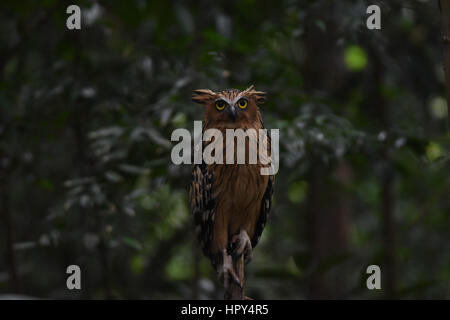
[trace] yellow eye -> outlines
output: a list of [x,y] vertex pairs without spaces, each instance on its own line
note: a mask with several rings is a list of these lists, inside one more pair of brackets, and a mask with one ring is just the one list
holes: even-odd
[[248,103],[247,104],[247,100],[245,99],[240,99],[238,102],[238,106],[242,109],[246,108]]
[[215,105],[218,110],[223,110],[225,107],[225,102],[223,100],[220,100],[216,101]]

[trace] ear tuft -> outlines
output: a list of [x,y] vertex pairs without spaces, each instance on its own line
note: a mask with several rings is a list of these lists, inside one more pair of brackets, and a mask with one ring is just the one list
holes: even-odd
[[252,85],[254,84],[250,85],[250,87],[249,87],[245,90],[243,91],[245,92],[249,92],[253,90],[254,90],[254,85]]
[[266,100],[266,93],[261,91],[254,90],[254,85],[251,85],[250,87],[246,89],[243,93],[254,99],[255,99],[256,103],[259,105],[263,104]]
[[205,104],[211,100],[215,98],[216,94],[212,90],[206,89],[196,89],[198,90],[194,90],[194,93],[192,97],[192,101],[201,104]]

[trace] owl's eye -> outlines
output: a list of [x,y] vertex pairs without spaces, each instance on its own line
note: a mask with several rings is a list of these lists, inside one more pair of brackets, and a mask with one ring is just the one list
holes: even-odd
[[215,105],[218,110],[222,110],[224,109],[226,104],[225,103],[223,100],[219,100],[217,101],[216,101]]
[[246,108],[248,103],[246,99],[240,99],[238,102],[238,106],[242,109]]

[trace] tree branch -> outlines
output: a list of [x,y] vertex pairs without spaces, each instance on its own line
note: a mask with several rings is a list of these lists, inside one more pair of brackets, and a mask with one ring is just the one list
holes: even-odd
[[231,285],[227,287],[224,295],[224,299],[227,300],[243,300],[245,299],[244,290],[245,279],[244,270],[244,256],[242,253],[241,255],[237,257],[233,257],[233,262],[234,268],[241,283],[241,286],[232,281]]

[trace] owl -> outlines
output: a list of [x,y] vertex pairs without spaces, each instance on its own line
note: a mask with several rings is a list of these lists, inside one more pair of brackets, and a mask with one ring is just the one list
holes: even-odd
[[[191,210],[197,235],[204,253],[211,261],[225,287],[233,281],[239,285],[241,284],[233,265],[233,257],[243,255],[247,264],[251,259],[253,250],[257,244],[265,226],[270,209],[274,180],[274,175],[262,175],[260,169],[264,166],[259,160],[255,163],[250,164],[247,157],[245,163],[237,163],[227,164],[228,162],[208,164],[204,163],[193,165],[189,197]],[[265,101],[265,93],[255,89],[251,86],[243,91],[232,89],[216,92],[206,89],[195,90],[192,100],[204,106],[204,112],[203,133],[208,129],[218,129],[225,138],[227,129],[241,129],[245,131],[257,131],[264,128],[259,106]],[[257,139],[270,153],[270,137],[266,135],[262,137],[254,134],[248,137],[245,146],[248,155],[250,140]],[[223,153],[225,158],[227,152],[226,147],[228,142],[223,145]],[[205,141],[202,146],[206,147],[211,141]]]

